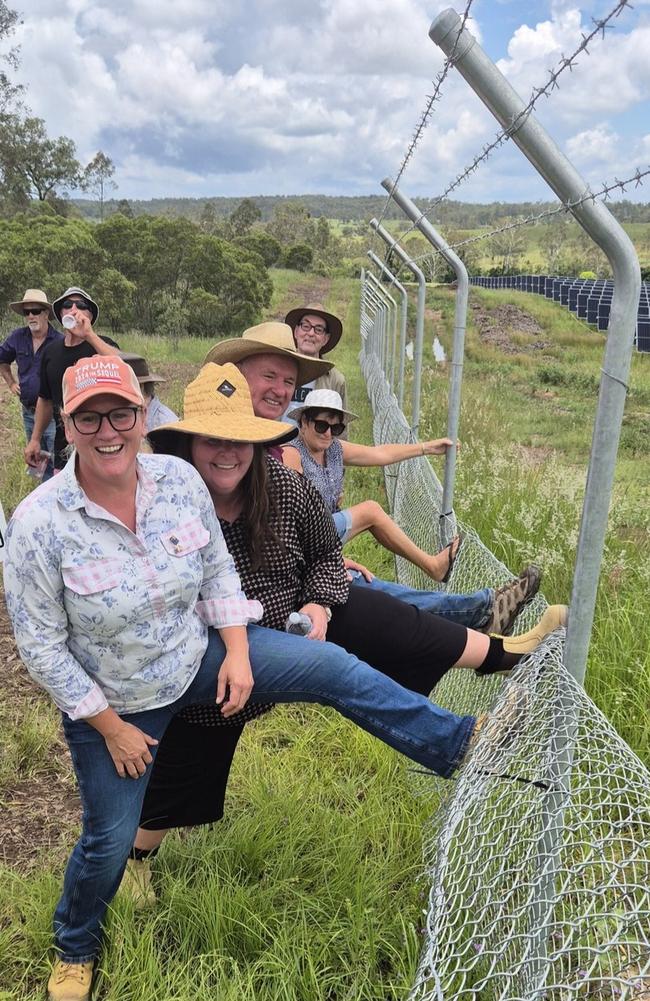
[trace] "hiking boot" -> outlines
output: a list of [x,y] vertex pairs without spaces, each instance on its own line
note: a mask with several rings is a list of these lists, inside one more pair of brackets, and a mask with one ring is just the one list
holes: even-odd
[[568,620],[568,605],[557,604],[548,607],[537,624],[530,631],[515,637],[503,637],[503,651],[515,654],[523,655],[533,652],[552,632],[561,627],[566,627]]
[[521,731],[521,725],[529,703],[529,695],[526,688],[515,682],[509,682],[505,690],[503,699],[495,711],[482,714],[478,717],[468,745],[467,754],[471,753],[474,749],[479,737],[483,732],[490,741],[495,749],[505,750],[512,744]]
[[138,860],[130,858],[127,862],[120,886],[119,891],[131,901],[137,910],[142,910],[153,907],[157,902],[157,897],[152,882],[150,863],[148,859]]
[[93,961],[78,963],[69,963],[56,959],[47,985],[48,995],[48,1001],[89,1001],[91,989],[93,970]]
[[519,613],[533,598],[538,592],[542,575],[541,569],[534,563],[525,568],[517,578],[495,590],[490,618],[480,631],[491,634],[508,635],[511,631]]

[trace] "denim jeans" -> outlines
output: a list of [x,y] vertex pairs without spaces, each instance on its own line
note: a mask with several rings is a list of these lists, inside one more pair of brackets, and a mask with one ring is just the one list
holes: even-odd
[[[41,450],[49,452],[52,457],[54,452],[55,422],[53,418],[46,428],[41,438]],[[22,414],[24,427],[28,443],[33,433],[35,419],[35,414],[31,409],[22,405]],[[52,458],[48,462],[42,479],[47,481],[53,474],[53,467]]]
[[[340,713],[413,760],[448,778],[463,758],[475,723],[474,716],[456,716],[400,685],[337,646],[252,625],[248,629],[251,663],[255,681],[253,701],[314,702],[335,707]],[[94,958],[100,949],[104,914],[118,887],[135,837],[151,765],[144,776],[136,780],[119,778],[102,736],[84,720],[72,721],[65,715],[62,722],[77,777],[83,809],[83,828],[65,871],[63,893],[54,915],[55,944],[65,962],[83,962]],[[218,633],[210,629],[208,646],[197,674],[185,693],[169,706],[121,716],[159,741],[174,715],[189,704],[214,701],[217,673],[226,651]]]
[[362,585],[382,591],[404,602],[414,605],[420,609],[434,613],[468,628],[479,629],[487,622],[491,614],[494,592],[490,587],[468,594],[450,594],[444,591],[427,591],[407,587],[398,583],[375,578],[369,583],[360,571],[349,571],[356,585]]

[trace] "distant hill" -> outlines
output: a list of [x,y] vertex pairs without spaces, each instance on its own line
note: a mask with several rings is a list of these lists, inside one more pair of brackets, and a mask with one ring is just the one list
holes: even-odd
[[[284,202],[297,201],[302,202],[313,217],[323,216],[345,222],[361,222],[380,215],[385,206],[386,196],[334,196],[308,194],[291,196],[256,196],[252,198],[261,211],[264,223],[270,219],[276,206]],[[436,206],[432,219],[440,224],[465,229],[475,229],[493,225],[502,219],[535,215],[557,206],[557,202],[527,202],[515,203],[495,202],[484,204],[448,201]],[[230,215],[242,199],[238,197],[216,197],[212,198],[168,198],[145,200],[128,200],[133,214],[148,214],[171,217],[186,217],[198,222],[206,204],[212,206],[217,217],[224,218]],[[608,203],[614,215],[622,222],[650,223],[650,203],[638,203],[622,200]],[[71,199],[84,218],[99,221],[99,203],[88,199]],[[117,211],[120,200],[107,200],[104,205],[104,217]],[[387,219],[404,219],[403,213],[392,203],[386,214]],[[415,199],[416,204],[423,209],[427,208],[429,199]]]

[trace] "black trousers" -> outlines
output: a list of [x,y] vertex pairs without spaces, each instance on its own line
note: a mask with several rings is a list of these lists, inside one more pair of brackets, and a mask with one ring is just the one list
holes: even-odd
[[[466,628],[398,600],[387,594],[352,584],[346,605],[334,607],[327,633],[328,640],[344,648],[409,689],[428,695],[443,676],[460,658],[467,640]],[[205,824],[222,819],[225,793],[230,767],[243,726],[201,725],[176,717],[169,726],[158,749],[143,806],[141,826],[154,829]],[[215,706],[215,720],[219,712]]]

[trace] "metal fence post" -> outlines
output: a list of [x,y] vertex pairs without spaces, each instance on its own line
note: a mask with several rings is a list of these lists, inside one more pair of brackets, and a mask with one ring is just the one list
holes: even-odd
[[[388,372],[389,368],[389,358],[394,354],[394,343],[396,332],[397,304],[396,301],[384,287],[377,277],[371,271],[367,271],[367,276],[373,283],[377,290],[388,302],[387,325],[382,362],[384,372],[392,391],[392,374],[389,380]],[[388,317],[392,315],[392,334],[390,340],[388,336]]]
[[[467,319],[469,280],[467,269],[462,261],[412,201],[397,189],[390,178],[382,180],[382,186],[391,193],[394,201],[415,224],[425,237],[442,255],[452,268],[456,276],[457,286],[455,301],[455,316],[448,407],[447,435],[455,444],[448,450],[446,456],[441,518],[441,535],[444,541],[455,533],[455,518],[453,513],[454,487],[457,453],[456,444],[459,433],[465,332]],[[442,523],[446,520],[450,523],[446,527]]]
[[[384,336],[385,324],[385,316],[388,307],[386,301],[382,299],[375,289],[367,282],[366,287],[367,298],[370,305],[374,310],[373,333],[373,348],[383,367]],[[366,281],[370,273],[366,272]]]
[[390,281],[400,293],[402,297],[401,322],[401,329],[399,342],[397,336],[397,328],[395,328],[395,334],[394,349],[391,364],[391,388],[394,392],[394,384],[396,361],[396,354],[400,359],[400,369],[398,377],[398,385],[402,385],[403,379],[404,355],[406,343],[407,317],[408,307],[408,295],[404,287],[390,270],[373,251],[368,251],[368,256],[371,260]]
[[[426,281],[423,273],[406,252],[375,218],[369,224],[399,258],[413,273],[418,283],[415,348],[414,353],[414,368],[411,425],[412,436],[417,437],[419,426],[422,359],[424,332],[424,316],[426,296]],[[403,388],[400,387],[399,403],[403,407]]]
[[[452,53],[455,66],[564,204],[570,204],[573,216],[603,251],[611,264],[615,285],[606,344],[576,558],[564,662],[569,672],[582,684],[585,673],[618,446],[634,338],[636,312],[640,288],[640,269],[632,243],[604,205],[595,201],[587,184],[551,139],[493,63],[489,59],[453,10],[446,10],[435,19],[428,34],[447,56]],[[558,892],[557,879],[564,813],[570,794],[570,785],[577,720],[571,718],[570,698],[561,690],[555,701],[557,725],[550,749],[549,788],[537,848],[538,876],[530,914],[531,945],[528,951],[527,984],[528,997],[544,998],[549,964],[548,933]]]

